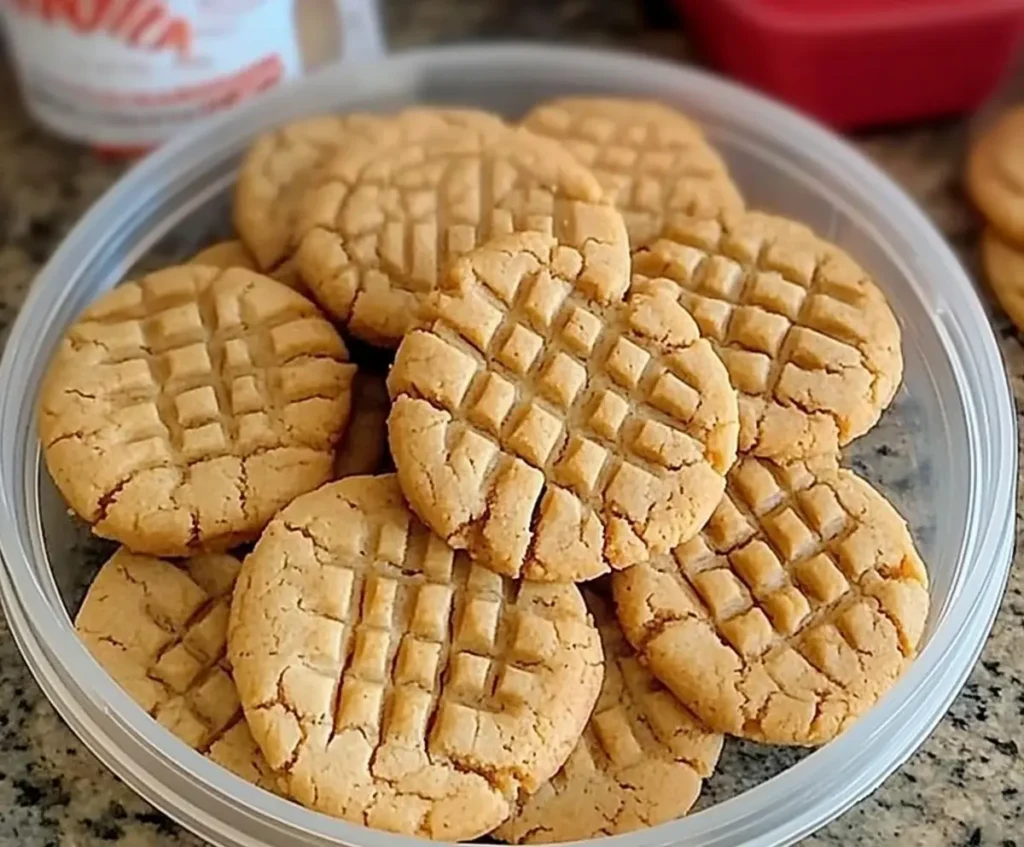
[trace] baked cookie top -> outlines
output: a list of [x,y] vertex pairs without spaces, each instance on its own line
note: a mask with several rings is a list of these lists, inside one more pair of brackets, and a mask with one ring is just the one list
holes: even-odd
[[966,184],[971,197],[990,223],[1007,239],[1024,244],[1024,107],[1016,107],[1005,112],[974,144],[968,157]]
[[347,478],[296,499],[273,520],[243,565],[232,606],[228,648],[251,731],[290,795],[309,807],[371,827],[443,840],[467,840],[487,833],[508,817],[518,791],[535,791],[561,767],[581,735],[599,692],[603,669],[600,639],[576,587],[514,583],[473,565],[413,519],[393,476]]
[[601,635],[605,656],[605,674],[600,696],[584,734],[562,769],[533,795],[522,798],[513,817],[494,832],[494,837],[510,843],[547,843],[593,839],[653,826],[683,816],[698,798],[703,779],[710,776],[722,750],[723,737],[707,729],[663,686],[650,675],[623,636],[613,612],[596,594],[585,594]]
[[590,168],[625,219],[631,244],[636,248],[656,238],[663,228],[666,215],[677,212],[704,218],[723,212],[740,212],[745,205],[719,154],[707,143],[699,126],[681,113],[658,102],[609,98],[561,98],[538,105],[523,120],[522,125],[533,132],[559,141],[581,162]]
[[339,334],[310,301],[277,282],[247,270],[180,265],[119,286],[101,297],[69,328],[49,367],[39,401],[39,428],[47,467],[67,502],[99,535],[116,539],[136,551],[159,555],[186,555],[205,549],[225,549],[255,536],[282,504],[330,479],[334,448],[349,416],[350,386],[354,370]]
[[739,394],[741,452],[782,462],[837,453],[840,447],[870,429],[893,398],[901,379],[903,366],[899,326],[880,288],[848,255],[801,224],[760,212],[711,220],[676,216],[667,225],[662,238],[633,254],[634,290],[672,292],[694,316],[703,336],[712,341]]
[[178,563],[133,554],[121,547],[96,575],[76,617],[75,629],[94,658],[147,713],[189,746],[247,780],[269,790],[276,790],[276,780],[254,741],[243,718],[237,694],[226,658],[226,636],[231,592],[241,563],[233,557],[220,554],[201,555]]
[[587,253],[543,234],[529,233],[497,238],[457,262],[434,302],[433,323],[408,335],[400,346],[387,384],[393,399],[388,439],[402,488],[413,509],[438,534],[496,573],[543,581],[581,581],[640,562],[693,536],[710,516],[724,491],[724,475],[735,458],[738,426],[736,397],[726,370],[685,309],[671,295],[638,293],[626,303],[616,300],[626,286],[626,270],[616,256],[595,274]]
[[362,141],[372,144],[385,143],[401,125],[414,138],[421,133],[456,127],[502,125],[501,119],[480,110],[413,108],[394,115],[358,114],[317,116],[291,123],[261,135],[252,145],[243,160],[237,184],[233,212],[235,227],[263,271],[274,271],[287,262],[296,246],[295,227],[308,191],[316,185],[319,169],[346,146]]
[[780,466],[750,457],[741,459],[729,476],[728,492],[701,535],[667,555],[612,577],[619,621],[652,673],[712,729],[769,743],[821,744],[838,734],[892,686],[915,655],[930,607],[926,572],[904,520],[880,494],[852,472],[837,468],[834,459]]
[[[432,133],[406,122],[388,143],[351,144],[326,167],[318,188],[307,197],[299,229],[303,234],[296,260],[301,277],[323,307],[357,337],[379,346],[394,347],[420,319],[421,310],[450,262],[500,233],[535,231],[551,234],[583,255],[587,273],[598,288],[620,286],[619,268],[629,266],[628,243],[624,222],[605,196],[595,176],[557,143],[525,131],[496,126],[468,128]],[[614,266],[615,281],[595,279]]]

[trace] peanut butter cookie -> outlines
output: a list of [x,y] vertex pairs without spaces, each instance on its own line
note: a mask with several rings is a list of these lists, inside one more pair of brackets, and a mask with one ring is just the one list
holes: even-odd
[[705,728],[646,670],[624,638],[611,609],[598,596],[587,594],[586,599],[601,634],[605,657],[605,674],[600,696],[584,734],[563,768],[534,794],[522,799],[513,817],[493,833],[498,839],[512,843],[546,843],[594,839],[657,825],[684,815],[698,798],[703,779],[710,776],[722,750],[723,737]]
[[236,229],[263,271],[272,272],[288,262],[296,246],[294,229],[307,192],[316,185],[320,168],[345,147],[361,141],[374,146],[388,143],[398,131],[413,140],[426,133],[457,127],[502,126],[501,119],[485,112],[471,110],[414,108],[394,116],[363,114],[319,116],[288,124],[258,138],[248,152],[242,164],[236,191],[233,216]]
[[176,563],[133,554],[121,547],[97,574],[76,617],[75,629],[94,658],[148,714],[188,745],[247,781],[275,791],[277,781],[247,728],[226,658],[226,635],[231,594],[240,565],[232,556],[209,554]]
[[[588,277],[628,265],[628,243],[624,221],[604,195],[595,177],[558,144],[520,129],[481,127],[424,135],[422,128],[407,122],[391,144],[353,144],[326,167],[318,189],[308,196],[299,228],[303,235],[296,259],[301,276],[320,304],[355,336],[378,346],[395,347],[420,318],[422,307],[450,262],[498,234],[528,231],[547,232],[582,254]],[[608,288],[620,285],[617,277],[614,281],[593,281]]]
[[1024,107],[1017,107],[1009,110],[996,121],[973,146],[968,159],[966,184],[972,199],[991,224],[1008,240],[1024,244]]
[[583,731],[599,692],[603,670],[601,642],[575,586],[541,586],[509,581],[475,566],[418,523],[408,511],[394,476],[347,478],[296,499],[273,520],[242,567],[231,610],[229,651],[246,717],[254,736],[291,797],[314,809],[378,829],[445,840],[471,839],[490,831],[509,816],[519,790],[535,791],[563,765]]
[[240,268],[226,269],[180,265],[119,286],[99,299],[69,328],[50,365],[40,397],[39,428],[47,467],[68,504],[102,536],[116,539],[137,552],[173,556],[226,548],[255,537],[280,506],[331,478],[334,449],[348,420],[353,369],[339,334],[310,301],[273,280]]
[[400,346],[387,384],[394,401],[389,419],[389,442],[402,488],[412,507],[433,530],[482,565],[504,575],[543,581],[581,581],[640,562],[693,536],[709,518],[724,491],[724,475],[735,459],[738,428],[736,395],[724,366],[674,295],[638,293],[626,304],[616,300],[627,284],[619,253],[594,255],[535,232],[497,238],[455,263],[433,306],[435,319],[429,327],[411,332]]
[[650,242],[662,231],[667,213],[679,212],[698,217],[713,216],[721,212],[740,212],[744,204],[719,154],[707,143],[700,128],[684,115],[658,102],[605,98],[563,98],[539,105],[524,118],[522,125],[536,133],[558,140],[595,174],[607,194],[624,215],[631,243],[635,248]]
[[782,463],[819,455],[833,455],[845,444],[870,429],[893,397],[901,379],[903,365],[898,324],[881,290],[849,256],[798,223],[758,212],[712,220],[675,216],[659,240],[633,254],[634,289],[676,292],[680,302],[694,315],[702,334],[713,342],[740,396],[740,451]]
[[664,557],[612,577],[618,616],[627,637],[653,672],[697,716],[715,730],[769,743],[810,745],[824,743],[842,731],[893,685],[914,656],[925,626],[929,605],[927,575],[903,519],[881,495],[851,472],[837,468],[833,459],[779,466],[750,457],[741,460],[729,476],[728,493],[701,535]]

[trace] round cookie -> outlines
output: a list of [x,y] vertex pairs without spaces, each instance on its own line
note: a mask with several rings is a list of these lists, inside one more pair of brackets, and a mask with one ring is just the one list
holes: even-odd
[[[628,242],[623,219],[606,199],[596,178],[557,143],[520,129],[481,127],[426,134],[418,126],[406,124],[389,144],[353,144],[325,168],[317,190],[309,194],[298,229],[303,233],[296,260],[301,276],[320,304],[353,335],[378,346],[395,347],[420,318],[423,306],[451,261],[499,234],[528,231],[547,232],[583,254],[587,277],[596,288],[611,289],[619,285],[618,268],[628,265]],[[611,269],[615,280],[602,278]]]
[[700,128],[684,115],[658,102],[604,98],[562,98],[539,105],[523,119],[522,125],[536,133],[557,140],[592,171],[625,218],[631,244],[636,248],[651,241],[662,231],[666,215],[675,211],[699,217],[741,211],[745,205],[720,156],[706,141]]
[[1019,106],[1006,112],[974,143],[968,158],[966,184],[972,199],[991,224],[1007,239],[1024,244],[1024,107]]
[[68,504],[100,535],[118,540],[137,552],[172,556],[226,548],[255,537],[280,506],[331,478],[334,448],[348,419],[353,367],[339,334],[310,301],[275,281],[246,270],[181,265],[121,285],[101,297],[68,330],[49,367],[40,396],[39,427],[47,467]]
[[236,558],[220,554],[201,555],[178,563],[133,554],[121,547],[96,575],[76,617],[75,629],[94,658],[149,715],[189,746],[244,779],[276,792],[276,780],[245,723],[226,657],[226,636],[231,593],[240,565]]
[[677,215],[667,227],[662,238],[633,254],[634,290],[673,291],[696,320],[703,335],[712,341],[740,396],[740,452],[783,462],[837,453],[840,447],[871,428],[893,397],[901,379],[903,367],[899,326],[881,290],[849,256],[799,223],[760,213],[704,221]]
[[880,494],[850,471],[837,468],[834,458],[782,467],[747,456],[729,475],[728,493],[701,535],[664,557],[612,577],[618,616],[626,635],[651,670],[696,715],[714,730],[769,743],[810,745],[824,743],[842,731],[893,685],[915,655],[929,611],[927,576],[904,520]]
[[1018,329],[1024,328],[1024,252],[1007,243],[993,228],[989,227],[983,233],[981,243],[981,252],[984,269],[990,285],[1000,304]]
[[412,518],[394,476],[347,478],[296,499],[273,520],[245,562],[234,593],[229,630],[229,651],[248,724],[288,794],[309,807],[374,828],[449,841],[471,839],[490,831],[510,815],[518,791],[535,791],[562,766],[582,733],[600,689],[602,669],[601,643],[577,588],[514,583],[473,565]]
[[580,581],[635,564],[694,535],[709,518],[724,491],[724,475],[735,459],[738,428],[736,396],[724,367],[691,318],[671,295],[637,293],[627,304],[616,300],[627,272],[618,262],[606,264],[598,277],[579,250],[534,232],[497,238],[455,263],[443,290],[434,300],[435,321],[403,339],[387,383],[394,402],[389,419],[389,443],[401,485],[414,511],[452,546],[467,549],[474,561],[501,574],[542,581]]
[[387,421],[390,405],[385,378],[382,374],[360,369],[355,376],[352,389],[352,408],[345,434],[336,451],[334,466],[334,479],[375,473],[380,471],[388,458],[387,439]]
[[346,146],[361,140],[372,145],[386,143],[400,127],[408,127],[409,136],[456,127],[502,126],[501,118],[476,110],[414,108],[394,116],[363,114],[320,116],[291,123],[260,136],[253,144],[243,160],[236,189],[233,216],[235,227],[263,271],[274,271],[289,259],[295,247],[294,228],[308,191],[316,185],[319,170]]
[[601,634],[605,657],[605,677],[597,704],[581,739],[560,772],[534,794],[521,799],[515,814],[492,835],[508,843],[548,843],[583,840],[619,834],[663,823],[686,814],[698,797],[704,778],[710,777],[721,751],[724,737],[703,727],[641,664],[638,657],[625,640],[611,609],[592,593],[585,597]]

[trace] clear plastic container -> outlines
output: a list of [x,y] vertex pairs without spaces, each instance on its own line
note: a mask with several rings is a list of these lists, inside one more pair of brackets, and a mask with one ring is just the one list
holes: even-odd
[[1008,384],[990,327],[971,284],[946,244],[910,200],[871,163],[827,131],[766,99],[706,74],[666,63],[599,51],[515,45],[413,51],[376,65],[328,71],[189,132],[137,166],[83,218],[38,277],[13,329],[0,368],[0,588],[10,626],[32,671],[57,710],[100,759],[153,804],[216,845],[410,847],[416,842],[321,816],[251,787],[185,747],[138,709],[93,661],[73,632],[70,618],[106,549],[71,520],[41,466],[32,402],[49,355],[65,327],[85,305],[132,270],[183,256],[227,227],[228,198],[241,151],[256,132],[313,112],[359,109],[390,110],[412,102],[476,105],[515,117],[544,97],[579,92],[655,97],[678,105],[701,121],[753,205],[797,217],[849,250],[880,280],[903,326],[906,380],[882,424],[847,450],[846,460],[889,494],[911,522],[931,573],[932,609],[922,653],[896,687],[846,733],[823,748],[805,755],[730,741],[720,769],[731,769],[726,791],[713,778],[700,811],[681,820],[610,840],[612,847],[763,845],[789,843],[815,830],[871,791],[922,742],[944,713],[979,654],[1000,602],[1011,560],[1016,479],[1016,423]]

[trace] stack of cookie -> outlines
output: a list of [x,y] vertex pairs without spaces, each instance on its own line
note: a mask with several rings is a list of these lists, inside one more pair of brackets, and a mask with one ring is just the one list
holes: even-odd
[[[539,106],[516,127],[480,111],[414,109],[395,116],[324,117],[292,125],[257,140],[244,161],[235,198],[239,241],[215,246],[188,263],[115,288],[72,325],[49,370],[39,408],[46,464],[71,507],[101,535],[125,545],[100,571],[77,617],[77,628],[96,658],[161,725],[240,776],[316,810],[379,829],[447,840],[492,836],[513,843],[586,839],[655,825],[687,813],[716,764],[726,734],[774,744],[820,744],[837,735],[883,694],[912,660],[928,615],[927,577],[904,521],[881,495],[840,464],[840,448],[872,427],[895,394],[903,370],[898,325],[880,289],[850,257],[797,222],[747,210],[722,161],[690,120],[660,104],[568,98]],[[373,350],[394,352],[386,378],[375,369]]]
[[988,222],[981,240],[981,257],[985,273],[1000,304],[1017,328],[1024,330],[1024,107],[1016,107],[1003,114],[977,139],[968,157],[966,183],[970,196]]

